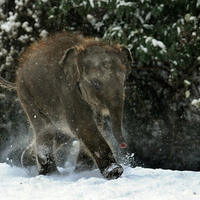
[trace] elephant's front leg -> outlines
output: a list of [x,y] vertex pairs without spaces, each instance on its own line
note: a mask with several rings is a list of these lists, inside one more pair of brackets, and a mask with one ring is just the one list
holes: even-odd
[[83,143],[86,147],[87,149],[90,153],[104,177],[108,179],[114,179],[120,177],[123,172],[123,168],[117,162],[110,147],[98,129],[94,121],[90,121],[84,129],[79,129],[78,137]]

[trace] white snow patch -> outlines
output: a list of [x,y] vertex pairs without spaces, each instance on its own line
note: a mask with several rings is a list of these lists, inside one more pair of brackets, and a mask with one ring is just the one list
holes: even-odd
[[32,27],[27,26],[30,24],[27,22],[27,21],[23,23],[22,26],[27,32],[32,32],[33,31]]
[[107,199],[112,200],[127,200],[131,199],[138,200],[169,200],[186,199],[195,200],[200,199],[200,172],[184,171],[177,171],[157,169],[145,169],[140,167],[132,168],[124,166],[124,172],[121,177],[115,180],[107,180],[103,178],[97,169],[95,170],[83,172],[78,174],[72,173],[66,173],[62,172],[62,175],[58,176],[45,176],[39,175],[35,177],[29,177],[22,168],[12,167],[6,164],[2,163],[0,165],[0,195],[1,199],[8,200],[16,199],[19,200],[29,199],[52,200],[64,200],[68,199],[73,200],[85,199],[96,200],[103,200]]
[[42,30],[40,34],[40,37],[44,38],[48,36],[48,32],[46,30]]
[[196,7],[199,7],[200,5],[200,0],[197,0]]
[[177,31],[178,37],[180,35],[181,31],[180,27],[177,27]]
[[184,80],[184,84],[188,86],[191,85],[191,82],[187,80]]
[[190,19],[190,21],[196,21],[196,17],[195,16],[191,16]]
[[142,45],[141,44],[139,48],[144,52],[147,53],[148,52],[147,48]]
[[4,4],[6,0],[0,0],[0,6]]
[[196,106],[194,107],[199,108],[200,106],[200,99],[194,99],[191,103],[191,105]]
[[117,31],[122,29],[122,27],[121,26],[117,26],[113,28],[112,27],[112,31]]
[[3,56],[5,56],[7,54],[7,50],[3,48],[2,48],[0,52],[0,57]]
[[184,18],[186,22],[189,22],[190,20],[190,15],[191,14],[187,13]]
[[109,15],[106,13],[103,17],[103,21],[109,19]]
[[190,91],[188,90],[186,91],[185,92],[185,97],[188,98],[190,97]]
[[151,12],[148,12],[145,18],[145,22],[146,21],[150,20],[151,16]]
[[165,49],[166,48],[164,44],[162,44],[164,43],[155,39],[152,39],[152,42],[154,46],[158,46],[163,49]]
[[158,46],[159,47],[164,51],[166,52],[166,47],[163,42],[155,39],[151,37],[147,37],[145,41],[146,43],[151,42],[152,42],[153,46],[156,47]]
[[131,2],[126,2],[123,0],[117,0],[116,4],[118,9],[120,6],[131,6],[135,3]]
[[192,36],[196,36],[197,35],[196,32],[192,32]]
[[18,14],[16,13],[15,12],[14,16],[12,12],[9,12],[9,16],[10,15],[7,19],[7,22],[6,22],[1,25],[1,29],[6,32],[8,33],[9,32],[13,29],[15,29],[15,28],[20,26],[22,24],[19,22],[15,22],[17,18]]
[[27,43],[26,42],[29,38],[29,37],[26,33],[25,35],[21,35],[18,39],[19,40],[23,43]]
[[147,29],[153,29],[154,27],[154,25],[144,24],[143,23],[143,27]]
[[89,21],[93,21],[91,20],[95,21],[94,20],[96,21],[95,17],[93,15],[89,14],[86,15],[88,16],[86,16],[88,20]]
[[91,7],[94,8],[94,1],[93,0],[89,0]]
[[97,22],[97,20],[93,15],[89,14],[87,14],[87,19],[97,30],[98,32],[100,29],[104,24],[103,22]]

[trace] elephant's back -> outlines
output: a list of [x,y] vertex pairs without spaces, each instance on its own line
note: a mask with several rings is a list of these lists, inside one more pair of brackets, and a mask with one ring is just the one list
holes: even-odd
[[42,65],[53,65],[54,63],[58,63],[59,61],[62,57],[66,49],[68,49],[72,47],[81,43],[82,43],[83,37],[82,35],[78,34],[70,33],[67,32],[63,33],[59,33],[52,35],[46,39],[42,39],[38,41],[37,41],[31,45],[30,46],[19,59],[20,68],[26,67],[26,63],[29,67],[31,64],[31,67],[35,63]]

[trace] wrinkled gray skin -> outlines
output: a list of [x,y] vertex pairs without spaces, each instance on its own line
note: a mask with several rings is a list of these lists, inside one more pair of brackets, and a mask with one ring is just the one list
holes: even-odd
[[30,170],[32,166],[37,166],[38,174],[47,174],[57,172],[55,153],[60,146],[70,140],[71,136],[77,138],[81,143],[84,150],[90,156],[84,155],[82,149],[78,158],[86,157],[89,162],[89,157],[91,157],[100,170],[103,176],[108,179],[117,178],[123,173],[123,168],[117,163],[110,146],[110,142],[105,138],[102,127],[105,115],[110,115],[114,137],[122,147],[125,147],[125,142],[122,133],[122,120],[124,96],[124,82],[130,70],[130,64],[132,60],[130,53],[127,48],[121,46],[118,50],[111,46],[107,45],[100,45],[96,42],[87,46],[81,43],[77,43],[74,39],[64,35],[62,39],[54,38],[54,43],[44,46],[39,47],[26,58],[17,78],[17,91],[20,102],[27,115],[35,134],[35,138],[31,145],[23,152],[22,159],[23,166]]

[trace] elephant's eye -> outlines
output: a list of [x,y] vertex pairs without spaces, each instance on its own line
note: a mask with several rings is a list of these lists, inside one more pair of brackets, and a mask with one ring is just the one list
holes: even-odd
[[92,82],[92,86],[97,90],[99,90],[101,87],[101,82],[96,79],[95,78]]

